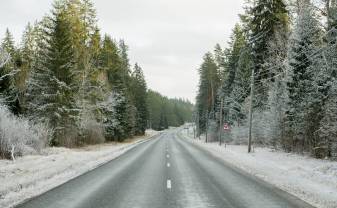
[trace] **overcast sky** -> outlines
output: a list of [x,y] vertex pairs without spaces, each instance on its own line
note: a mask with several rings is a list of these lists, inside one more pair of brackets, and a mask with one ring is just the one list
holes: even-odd
[[[201,63],[202,57],[207,51],[212,50],[216,43],[223,45],[227,43],[232,29],[238,20],[238,14],[242,12],[243,0],[111,0],[93,0],[96,7],[101,31],[108,34],[117,39],[124,39],[129,46],[130,52],[130,57],[132,64],[138,62],[144,70],[148,87],[170,97],[180,97],[187,98],[194,102],[198,83],[198,77],[197,70]],[[0,37],[3,38],[4,31],[8,27],[18,41],[27,22],[34,22],[50,11],[53,0],[0,0]]]

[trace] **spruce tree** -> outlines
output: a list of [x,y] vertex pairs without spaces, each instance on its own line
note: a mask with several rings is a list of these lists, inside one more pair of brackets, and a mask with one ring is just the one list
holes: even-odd
[[[254,70],[257,75],[255,80],[260,81],[266,79],[273,76],[273,74],[266,65],[265,65],[269,55],[268,52],[268,45],[269,41],[273,39],[277,31],[287,31],[288,27],[288,12],[285,3],[281,0],[257,0],[249,12],[251,16],[249,24],[250,35],[249,40],[254,63]],[[257,94],[259,94],[259,98],[257,104],[261,109],[265,108],[265,104],[267,103],[267,93],[268,89],[266,86],[259,84],[257,87]]]
[[215,113],[217,100],[217,96],[216,94],[220,84],[219,80],[218,68],[211,53],[207,53],[204,57],[203,62],[199,70],[200,78],[197,98],[196,101],[196,106],[198,114],[199,134],[205,131],[207,123],[210,118],[215,119]]
[[133,81],[131,76],[131,72],[128,54],[128,47],[124,41],[125,40],[120,40],[118,44],[119,54],[121,61],[121,69],[122,81],[126,90],[125,94],[126,98],[128,115],[127,124],[127,128],[128,136],[133,136],[136,132],[137,134],[137,124],[138,120],[137,111],[137,107],[135,101],[132,84]]
[[15,49],[15,45],[13,37],[9,30],[7,28],[4,38],[1,43],[1,48],[8,53],[11,58],[7,63],[0,68],[0,95],[4,104],[8,106],[11,111],[15,114],[20,113],[20,105],[18,95],[18,90],[16,84],[16,78],[19,71],[20,64],[20,60],[18,56],[17,50]]
[[105,36],[103,41],[103,45],[100,56],[101,64],[102,69],[106,72],[107,77],[107,81],[109,85],[109,89],[123,98],[118,99],[121,100],[116,107],[118,117],[118,121],[119,125],[115,128],[114,127],[114,132],[110,138],[110,140],[116,139],[117,140],[123,140],[129,136],[130,130],[128,127],[130,118],[128,112],[130,110],[130,106],[128,104],[128,100],[126,99],[127,93],[127,89],[125,84],[123,80],[124,71],[123,71],[121,58],[119,54],[119,50],[117,44],[109,36]]
[[247,94],[243,92],[239,92],[238,86],[242,84],[237,81],[240,79],[241,74],[239,74],[239,65],[242,51],[245,46],[245,38],[242,30],[240,26],[236,25],[234,29],[231,37],[231,41],[229,43],[229,47],[226,51],[226,64],[223,75],[223,80],[220,93],[220,97],[225,100],[223,108],[225,108],[224,113],[224,117],[226,121],[231,123],[235,120],[237,121],[239,116],[240,108],[240,104]]
[[29,23],[28,23],[23,34],[21,44],[20,50],[21,54],[21,59],[22,65],[21,63],[20,71],[17,75],[17,80],[16,80],[18,91],[19,89],[19,96],[20,102],[22,106],[22,111],[26,111],[27,105],[25,95],[27,90],[28,80],[35,61],[37,50],[37,25],[34,26]]
[[214,58],[215,62],[217,65],[220,81],[221,83],[225,80],[223,80],[225,77],[225,70],[227,62],[226,60],[225,51],[221,48],[220,44],[216,44],[215,48],[214,49]]
[[74,131],[78,113],[75,100],[75,94],[77,89],[74,71],[74,53],[71,42],[71,26],[67,19],[67,17],[62,9],[55,8],[50,24],[46,25],[45,31],[44,42],[46,44],[43,49],[40,50],[38,56],[39,60],[34,69],[30,83],[30,88],[29,92],[30,100],[29,107],[33,117],[39,118],[43,121],[47,122],[54,131],[53,140],[51,141],[52,145],[62,145],[71,146],[77,143],[72,136],[76,137],[73,132]]
[[290,77],[287,84],[289,97],[287,116],[290,137],[293,140],[288,143],[295,144],[302,150],[310,145],[315,145],[314,137],[314,133],[317,129],[319,121],[321,117],[319,112],[321,107],[319,102],[323,97],[316,97],[323,94],[320,93],[316,94],[318,88],[316,79],[318,75],[321,58],[321,53],[316,54],[322,45],[322,33],[319,22],[316,18],[311,4],[306,4],[301,11],[298,17],[293,34],[290,41],[290,49],[288,54],[289,72],[288,71]]
[[337,110],[337,82],[335,79],[334,81],[331,85],[331,87],[328,94],[328,99],[325,104],[323,117],[320,123],[319,136],[321,140],[320,143],[323,146],[319,146],[327,149],[326,155],[327,157],[331,157],[336,160],[337,160]]
[[136,120],[135,133],[138,135],[144,135],[147,125],[148,114],[147,103],[147,88],[144,75],[142,70],[137,63],[135,66],[132,75],[133,80],[132,87],[134,103],[136,108]]
[[10,59],[10,56],[8,52],[1,48],[0,49],[0,68],[4,66]]
[[327,23],[326,46],[326,50],[323,51],[324,65],[326,70],[321,73],[322,78],[326,78],[323,89],[327,91],[325,100],[324,107],[323,117],[320,124],[319,135],[320,140],[319,142],[319,146],[327,149],[326,156],[331,157],[334,159],[337,159],[337,140],[335,139],[337,134],[336,126],[337,116],[336,104],[337,102],[337,14],[337,5],[336,1],[332,1],[328,0],[326,6],[327,4]]

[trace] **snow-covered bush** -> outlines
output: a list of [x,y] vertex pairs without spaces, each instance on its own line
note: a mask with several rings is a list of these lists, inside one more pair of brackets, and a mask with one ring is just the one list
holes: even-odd
[[92,120],[85,120],[82,124],[81,140],[79,145],[88,144],[95,144],[104,143],[105,141],[104,132],[104,128],[102,124],[98,123],[95,119],[90,119]]
[[80,99],[76,106],[80,106],[79,109],[79,113],[77,121],[77,126],[78,138],[76,138],[76,145],[79,146],[91,144],[97,144],[105,142],[104,131],[104,127],[101,120],[103,115],[99,108],[99,105],[95,105],[82,99]]
[[219,141],[218,140],[218,134],[219,136],[218,131],[219,133],[217,126],[217,122],[215,120],[209,119],[208,124],[207,134],[208,138],[207,138],[209,142]]
[[231,130],[231,139],[232,143],[237,145],[246,144],[248,143],[248,136],[249,130],[247,125],[242,125],[240,126],[233,126]]
[[[253,141],[256,144],[276,147],[281,137],[281,125],[279,117],[277,116],[277,112],[273,109],[268,109],[270,110],[260,111],[254,112],[253,117],[253,125],[252,129]],[[247,122],[239,126],[233,126],[231,131],[232,137],[232,142],[235,144],[248,144],[249,126]]]
[[24,118],[14,116],[4,105],[0,105],[0,157],[5,158],[10,158],[15,160],[15,156],[21,156],[26,154],[39,153],[43,147],[47,144],[51,134],[51,131],[49,130],[42,124],[36,125],[31,124],[29,120]]

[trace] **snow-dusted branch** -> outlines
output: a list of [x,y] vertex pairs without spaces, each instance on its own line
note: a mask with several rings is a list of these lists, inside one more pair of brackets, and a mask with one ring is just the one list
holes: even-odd
[[0,49],[0,67],[2,67],[10,60],[10,56],[6,51],[1,48]]
[[38,152],[46,145],[51,134],[51,131],[47,129],[45,125],[33,125],[28,119],[20,118],[15,116],[4,106],[0,104],[0,157],[11,158],[14,162],[16,156],[25,155],[23,154]]

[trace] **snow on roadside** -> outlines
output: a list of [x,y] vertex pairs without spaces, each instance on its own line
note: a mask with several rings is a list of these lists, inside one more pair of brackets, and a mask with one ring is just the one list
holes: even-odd
[[326,160],[321,160],[295,154],[276,151],[268,148],[255,148],[254,153],[248,154],[247,151],[247,146],[229,145],[220,147],[218,143],[205,143],[204,140],[192,139],[193,135],[185,133],[187,131],[182,131],[179,133],[191,142],[207,150],[215,156],[220,158],[229,163],[278,187],[283,190],[288,192],[319,208],[337,208],[337,162]]
[[45,149],[43,155],[32,155],[19,158],[14,162],[7,160],[0,160],[0,208],[11,207],[27,199],[38,195],[68,181],[113,159],[126,152],[126,151],[143,142],[147,139],[160,133],[149,129],[146,133],[146,136],[127,141],[123,143],[111,143],[99,145],[95,145],[77,149],[57,148],[49,148]]

